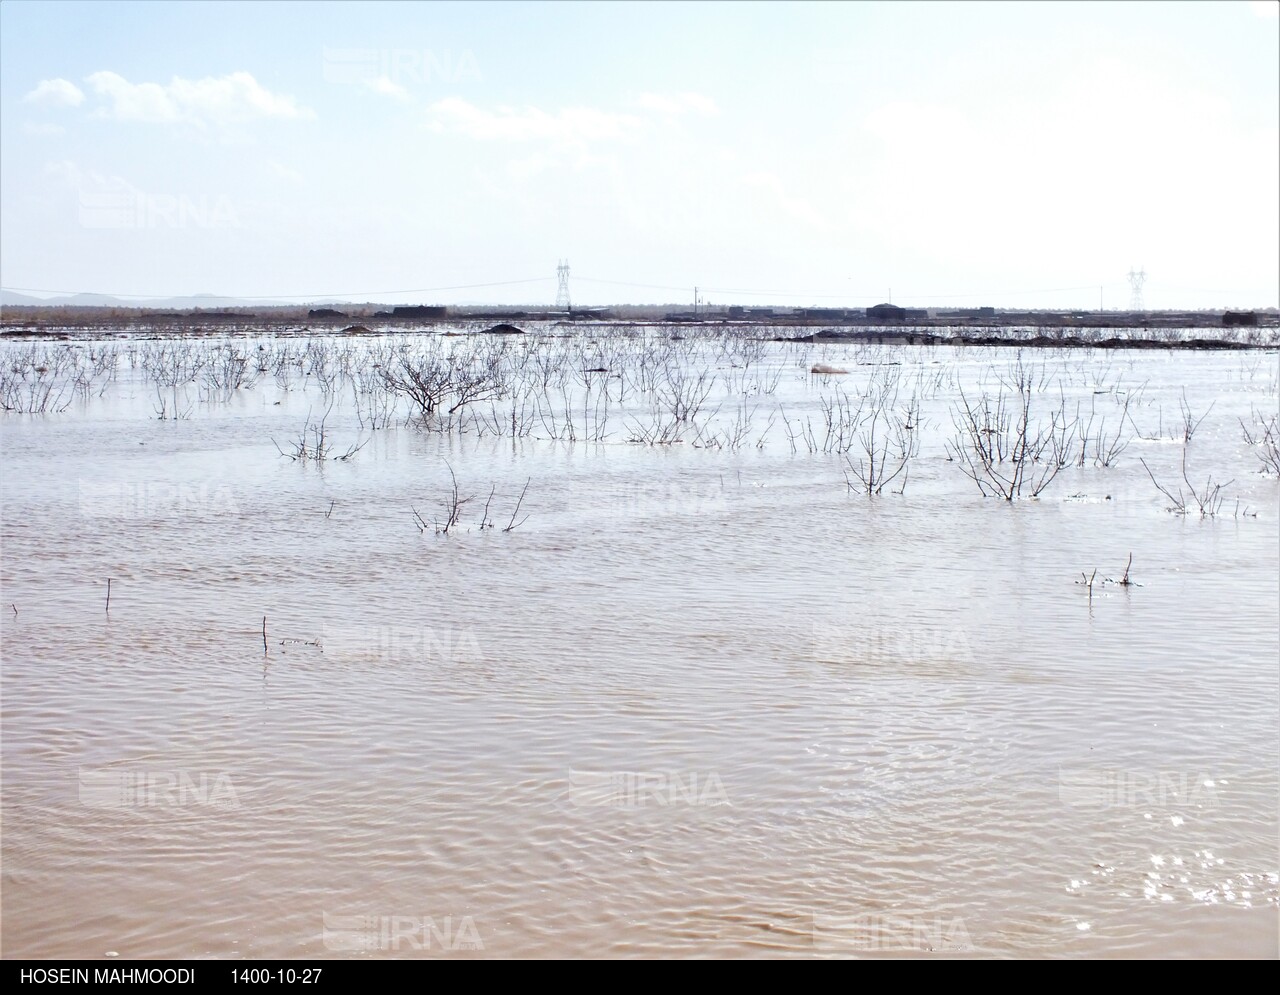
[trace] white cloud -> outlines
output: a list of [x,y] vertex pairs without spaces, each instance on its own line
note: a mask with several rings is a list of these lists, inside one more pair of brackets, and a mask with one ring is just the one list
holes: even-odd
[[107,193],[140,196],[142,191],[118,175],[108,175],[92,170],[85,170],[72,160],[59,160],[46,163],[45,172],[83,195]]
[[78,186],[83,176],[82,172],[72,160],[59,160],[46,163],[45,170],[46,174],[53,176],[73,186]]
[[73,82],[60,78],[41,80],[35,88],[23,97],[23,101],[49,107],[72,107],[80,105],[86,99],[84,94]]
[[437,130],[458,132],[477,140],[514,142],[529,141],[585,142],[596,140],[627,140],[645,126],[643,121],[633,116],[587,108],[566,108],[550,113],[534,107],[517,108],[505,107],[490,110],[478,107],[460,98],[453,97],[438,101],[429,108],[429,123]]
[[531,155],[519,157],[509,160],[506,164],[506,171],[511,178],[517,180],[526,180],[544,173],[560,166],[559,157],[542,153],[535,153]]
[[410,97],[407,89],[384,74],[376,77],[364,80],[363,85],[372,92],[401,101],[407,101]]
[[97,95],[108,103],[97,111],[99,116],[130,122],[208,125],[225,125],[259,119],[313,119],[316,113],[299,105],[292,96],[272,93],[263,87],[248,72],[235,72],[222,77],[208,77],[198,80],[188,80],[176,77],[167,85],[155,83],[132,83],[114,72],[101,71],[87,77],[86,81]]
[[714,100],[709,97],[693,92],[669,93],[656,93],[649,92],[641,94],[633,103],[638,108],[668,115],[678,115],[688,113],[709,116],[717,114],[719,109]]
[[827,230],[831,230],[835,227],[830,218],[817,210],[809,200],[797,194],[794,189],[775,173],[768,171],[756,171],[742,175],[741,180],[745,186],[754,191],[763,190],[769,194],[782,212],[790,218],[812,228]]
[[59,125],[50,123],[36,123],[26,122],[23,126],[23,130],[25,134],[41,137],[55,137],[65,134],[65,128]]
[[46,163],[45,173],[76,193],[76,222],[83,229],[226,229],[242,227],[236,205],[228,194],[211,194],[170,189],[141,189],[122,176],[83,169],[71,159]]
[[277,178],[295,183],[303,181],[304,177],[300,172],[276,160],[268,160],[267,166],[272,175]]
[[[1229,100],[1178,73],[1154,71],[1120,57],[1094,58],[1058,75],[1046,92],[1015,93],[978,107],[947,95],[930,102],[894,101],[867,113],[845,139],[831,199],[846,206],[848,220],[859,238],[959,275],[959,280],[978,280],[983,271],[1017,281],[1035,272],[1123,274],[1132,261],[1174,286],[1233,286],[1225,241],[1238,260],[1248,254],[1275,267],[1276,129],[1253,132]],[[1273,219],[1226,241],[1220,234],[1242,218]],[[1162,154],[1189,133],[1197,137],[1172,157]],[[1083,281],[1065,276],[1045,286],[1068,286]],[[1221,157],[1224,147],[1234,151],[1228,166]],[[950,247],[964,245],[962,256]]]
[[92,206],[95,202],[102,201],[110,204],[114,202],[124,203],[141,199],[143,195],[141,190],[118,175],[108,175],[92,170],[85,170],[72,160],[60,160],[47,163],[45,169],[46,173],[77,192],[82,205]]

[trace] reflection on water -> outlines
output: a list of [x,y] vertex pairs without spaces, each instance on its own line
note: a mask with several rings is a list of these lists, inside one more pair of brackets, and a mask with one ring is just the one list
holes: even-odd
[[[649,446],[625,441],[651,409],[641,385],[612,403],[605,442],[587,441],[604,408],[578,409],[588,386],[575,380],[565,407],[529,433],[429,432],[396,413],[385,428],[362,427],[357,393],[269,373],[224,395],[190,384],[191,417],[158,419],[155,385],[121,352],[117,379],[55,415],[3,415],[3,925],[8,956],[236,957],[529,956],[1206,956],[1277,954],[1277,487],[1242,440],[1239,419],[1276,408],[1276,356],[1043,353],[1046,396],[1114,418],[1131,391],[1129,447],[1112,467],[1067,465],[1039,500],[986,500],[948,457],[954,404],[1012,363],[1011,352],[777,345],[745,358],[696,342],[678,356],[693,376],[711,371],[705,433],[731,431],[744,397],[755,406],[747,444]],[[904,396],[920,397],[921,442],[904,493],[870,498],[847,487],[842,454],[809,450],[787,421],[820,429],[838,390],[856,398],[887,362],[901,363]],[[1185,451],[1195,476],[1234,481],[1217,518],[1171,515],[1140,461],[1168,481]],[[323,412],[337,451],[369,440],[350,461],[289,461],[286,439]],[[465,503],[458,524],[443,535],[453,470]],[[1184,402],[1206,417],[1188,444],[1179,436]],[[603,367],[641,361],[605,340]],[[818,360],[855,371],[843,379],[809,375]],[[504,532],[527,480],[519,527]],[[1131,552],[1133,586],[1118,585]]]

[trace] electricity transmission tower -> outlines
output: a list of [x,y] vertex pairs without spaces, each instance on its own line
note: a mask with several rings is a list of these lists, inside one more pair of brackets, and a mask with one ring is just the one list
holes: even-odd
[[566,311],[571,310],[571,304],[569,286],[569,278],[570,268],[567,260],[561,260],[557,266],[558,288],[556,300],[556,309]]
[[1132,267],[1127,275],[1131,288],[1130,311],[1144,311],[1143,294],[1143,288],[1147,275],[1143,269],[1135,271]]

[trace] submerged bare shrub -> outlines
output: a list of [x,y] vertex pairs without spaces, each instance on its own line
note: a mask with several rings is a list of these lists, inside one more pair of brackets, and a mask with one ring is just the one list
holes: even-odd
[[1209,408],[1202,415],[1196,416],[1187,401],[1184,388],[1179,404],[1180,413],[1182,418],[1183,433],[1183,440],[1184,444],[1191,442],[1200,425],[1212,410],[1216,402],[1210,404]]
[[1262,472],[1280,475],[1280,418],[1274,414],[1267,416],[1253,408],[1251,412],[1251,426],[1240,420],[1243,437],[1246,444],[1257,450],[1256,454],[1262,465]]
[[[733,420],[717,431],[709,433],[696,444],[703,447],[737,451],[749,442],[752,435],[755,417],[759,409],[759,404],[750,404],[744,400],[740,400],[735,407]],[[775,421],[776,414],[771,414],[765,428],[757,436],[754,444],[756,448],[763,448],[765,437]]]
[[1117,463],[1120,456],[1132,441],[1133,436],[1125,430],[1125,422],[1129,421],[1132,426],[1129,408],[1134,395],[1126,391],[1120,412],[1111,432],[1107,432],[1107,422],[1104,418],[1093,440],[1095,466],[1110,468]]
[[69,408],[74,396],[74,382],[58,376],[46,366],[19,366],[14,367],[0,372],[0,408],[7,412],[34,414],[59,413]]
[[845,454],[858,442],[858,430],[863,418],[870,391],[851,396],[838,384],[832,393],[818,396],[820,419],[816,428],[812,417],[789,419],[784,408],[778,407],[792,452],[796,452],[801,444],[811,453]]
[[1038,497],[1058,474],[1067,461],[1061,450],[1067,436],[1067,417],[1061,401],[1046,423],[1036,419],[1036,397],[1046,386],[1044,376],[1025,366],[1019,358],[993,397],[985,391],[979,399],[972,400],[960,389],[960,403],[951,410],[956,433],[947,444],[949,456],[978,487],[983,496],[996,496],[1011,502],[1027,491],[1031,497]]
[[[1120,410],[1117,416],[1109,417],[1098,413],[1095,402],[1091,398],[1087,420],[1077,404],[1075,419],[1075,441],[1071,445],[1074,455],[1071,461],[1082,468],[1091,459],[1095,467],[1113,467],[1133,440],[1132,431],[1126,429],[1126,422],[1131,422],[1130,407],[1135,394],[1131,391],[1120,392],[1117,386],[1105,392],[1113,393]],[[1078,442],[1078,453],[1074,446]],[[1095,394],[1105,391],[1095,390]]]
[[627,441],[650,445],[668,445],[683,442],[687,434],[697,441],[702,441],[709,421],[718,409],[707,412],[703,410],[715,384],[715,375],[707,369],[696,373],[685,368],[677,357],[668,352],[663,358],[661,367],[652,371],[646,387],[641,388],[650,403],[646,420],[633,419],[627,424],[630,431]]
[[313,421],[309,413],[297,437],[288,441],[289,450],[283,449],[272,439],[280,455],[295,461],[312,462],[322,462],[329,459],[345,462],[350,460],[366,445],[368,440],[351,445],[340,453],[333,455],[334,447],[327,429],[328,410],[318,421]]
[[241,353],[234,343],[223,343],[213,348],[208,359],[201,368],[201,380],[206,390],[226,398],[238,390],[252,387],[260,374],[257,364],[252,364],[248,355]]
[[396,393],[408,398],[424,421],[430,424],[440,414],[453,415],[471,403],[502,398],[506,388],[500,357],[494,353],[486,357],[430,354],[411,354],[402,351],[395,360],[381,367],[380,374],[387,387]]
[[[420,533],[425,533],[430,527],[436,535],[446,535],[461,526],[463,509],[474,500],[474,495],[462,498],[456,475],[451,465],[446,462],[450,477],[450,489],[442,503],[442,515],[429,523],[415,508],[411,509],[413,520]],[[532,478],[528,478],[518,497],[507,526],[502,529],[503,534],[512,532],[527,521],[528,515],[516,521]],[[496,491],[496,486],[491,486],[491,491],[483,506],[480,522],[476,525],[480,531],[491,530],[496,526],[489,513]]]
[[360,427],[376,431],[390,424],[396,413],[398,397],[395,393],[388,390],[376,369],[372,375],[358,370],[351,378],[353,404]]
[[920,400],[918,394],[913,396],[903,408],[898,407],[900,369],[896,367],[881,367],[874,372],[859,412],[855,447],[858,453],[855,458],[846,454],[845,480],[850,489],[862,491],[869,495],[880,495],[886,486],[900,479],[898,494],[905,491],[910,461],[919,453]]
[[443,505],[444,517],[435,519],[435,529],[438,534],[448,534],[449,530],[459,525],[461,521],[462,510],[474,498],[470,497],[464,498],[460,496],[458,483],[451,465],[446,463],[451,479],[451,490]]
[[[1160,483],[1144,460],[1139,459],[1154,485],[1170,502],[1167,510],[1179,515],[1187,515],[1197,510],[1201,518],[1218,516],[1224,502],[1223,491],[1234,481],[1216,482],[1211,473],[1206,479],[1205,484],[1199,487],[1192,483],[1188,474],[1186,462],[1186,451],[1185,446],[1182,453],[1181,468],[1182,484],[1173,484],[1171,489]],[[1185,483],[1186,491],[1182,490]]]

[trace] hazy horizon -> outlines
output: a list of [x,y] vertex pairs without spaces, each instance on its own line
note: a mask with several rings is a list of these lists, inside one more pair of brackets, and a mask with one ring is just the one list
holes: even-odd
[[125,298],[216,297],[300,303],[330,300],[510,305],[554,302],[557,261],[569,260],[575,305],[692,303],[694,286],[711,304],[862,307],[888,299],[908,306],[1127,309],[1130,268],[1144,268],[1147,309],[1267,308],[1280,304],[1280,3],[1213,4],[512,5],[7,3],[0,10],[0,285],[29,296],[93,293]]
[[[371,308],[389,308],[406,304],[436,306],[470,310],[492,308],[496,311],[525,310],[533,314],[540,310],[555,311],[554,303],[544,300],[515,300],[497,304],[483,299],[442,300],[425,298],[409,301],[316,299],[308,300],[254,299],[197,293],[165,297],[129,298],[87,293],[41,297],[34,294],[13,293],[6,289],[0,297],[0,308],[43,307],[47,308],[80,307],[91,309],[115,308],[149,310],[215,309],[296,310],[300,308],[344,308],[356,311]],[[1097,307],[1064,308],[1037,307],[1025,304],[1004,305],[998,302],[979,304],[971,301],[941,302],[920,305],[910,301],[877,301],[912,309],[923,309],[935,312],[993,307],[997,313],[1047,313],[1057,311],[1100,312]],[[829,301],[807,304],[797,301],[779,305],[729,299],[701,302],[699,307],[709,313],[721,313],[730,306],[770,309],[783,316],[794,309],[842,307]],[[570,308],[598,310],[644,308],[665,308],[686,313],[691,310],[690,302],[677,300],[641,302],[618,299],[614,300],[572,303]],[[1277,306],[1237,307],[1229,306],[1190,308],[1142,308],[1141,313],[1211,313],[1236,310],[1251,310],[1260,314],[1277,312]],[[1125,302],[1103,308],[1102,312],[1135,313]],[[849,305],[844,309],[855,313],[863,309],[861,305]]]

